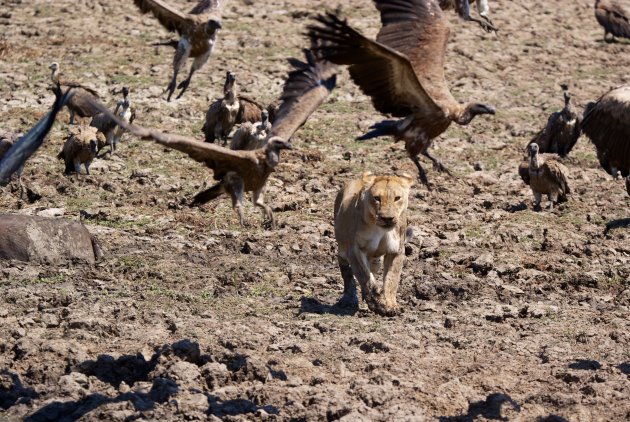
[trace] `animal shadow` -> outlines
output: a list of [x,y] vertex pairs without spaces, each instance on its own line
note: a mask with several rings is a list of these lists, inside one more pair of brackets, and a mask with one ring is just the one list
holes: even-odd
[[611,230],[621,228],[625,228],[630,226],[630,218],[621,218],[623,219],[618,219],[607,222],[603,234],[607,235]]
[[569,368],[573,369],[582,370],[596,370],[600,369],[602,365],[597,361],[593,360],[581,359],[569,364]]
[[[37,397],[38,395],[33,389],[24,387],[18,375],[5,369],[0,371],[0,381],[4,382],[0,382],[0,409],[7,409],[16,404],[25,402]],[[9,378],[11,383],[9,387],[5,387],[8,383],[5,384],[3,378],[5,379]]]
[[506,394],[500,393],[494,393],[487,396],[486,400],[469,404],[468,412],[464,415],[441,417],[438,418],[439,422],[471,422],[478,419],[480,417],[490,420],[509,421],[508,417],[502,416],[501,412],[505,404],[509,404],[512,408],[518,412],[520,412],[520,406]]
[[342,306],[338,302],[332,305],[324,303],[315,298],[303,297],[301,299],[299,314],[305,313],[322,314],[332,314],[340,316],[350,316],[355,314],[359,310],[356,308],[350,308]]
[[619,364],[617,367],[619,370],[630,377],[630,362],[626,362]]

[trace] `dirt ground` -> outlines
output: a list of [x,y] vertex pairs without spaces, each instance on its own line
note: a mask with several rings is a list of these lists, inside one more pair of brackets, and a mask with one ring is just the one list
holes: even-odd
[[[501,29],[497,37],[449,13],[452,31],[446,60],[447,76],[456,99],[490,103],[498,109],[496,116],[477,118],[469,127],[452,127],[434,143],[433,151],[454,172],[454,178],[437,172],[426,161],[432,192],[416,183],[410,199],[410,220],[417,236],[409,245],[398,299],[405,313],[386,319],[363,309],[349,316],[332,306],[343,291],[332,227],[333,199],[344,182],[366,171],[416,173],[402,146],[383,139],[358,144],[353,139],[381,117],[343,72],[331,97],[294,136],[294,150],[284,154],[266,195],[281,226],[275,231],[264,230],[259,209],[246,204],[247,227],[240,227],[226,197],[199,209],[181,204],[212,181],[211,172],[181,154],[128,136],[115,156],[94,161],[91,176],[66,177],[56,156],[67,132],[68,114],[64,110],[42,149],[25,165],[24,180],[30,194],[23,201],[8,187],[0,191],[0,211],[12,213],[59,215],[84,222],[101,242],[106,256],[97,265],[71,264],[56,266],[0,261],[0,421],[149,420],[407,420],[620,421],[630,419],[630,201],[620,180],[613,180],[599,167],[592,144],[584,136],[567,159],[573,196],[553,212],[533,212],[530,192],[516,172],[526,142],[563,103],[559,83],[568,83],[579,109],[612,87],[630,82],[630,43],[605,44],[590,1],[491,0],[493,22]],[[220,96],[225,71],[235,71],[242,91],[266,104],[279,96],[288,66],[285,58],[302,54],[305,27],[317,12],[342,5],[344,15],[365,34],[374,35],[380,24],[370,0],[320,1],[293,0],[233,1],[227,5],[217,48],[182,99],[167,103],[162,94],[171,73],[172,51],[150,45],[171,37],[152,17],[140,15],[131,1],[0,0],[0,129],[25,130],[46,112],[54,97],[47,91],[50,61],[58,61],[64,74],[96,88],[110,105],[116,100],[108,91],[128,85],[141,124],[200,138],[204,114],[210,102]],[[193,2],[168,0],[185,9]]]

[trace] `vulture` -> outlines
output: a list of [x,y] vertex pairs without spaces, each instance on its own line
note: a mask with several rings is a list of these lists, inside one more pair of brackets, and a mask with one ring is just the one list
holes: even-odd
[[[262,111],[265,109],[255,101],[238,93],[238,86],[236,83],[236,75],[232,72],[227,71],[224,87],[224,97],[212,103],[209,108],[206,114],[206,119],[202,129],[205,135],[205,142],[213,142],[217,139],[223,139],[223,145],[226,145],[228,136],[235,124],[240,124],[246,122],[255,123],[262,120]],[[266,109],[272,123],[276,110],[273,104]]]
[[630,175],[628,176],[627,177],[625,182],[626,184],[626,189],[629,196],[630,196]]
[[293,69],[285,83],[280,106],[272,127],[262,147],[254,150],[234,150],[183,136],[166,134],[154,129],[146,128],[123,122],[102,105],[99,107],[124,128],[140,138],[152,140],[169,148],[178,150],[187,154],[196,161],[201,162],[214,171],[214,179],[220,181],[210,188],[197,194],[193,200],[192,205],[203,204],[225,193],[231,196],[233,208],[237,211],[240,224],[244,226],[243,207],[244,192],[253,192],[253,204],[263,209],[265,217],[272,227],[277,227],[271,207],[265,204],[263,197],[267,180],[279,162],[281,150],[293,148],[289,140],[293,134],[328,96],[336,84],[336,67],[325,61],[316,59],[310,50],[306,50],[306,62],[290,59]]
[[[110,146],[110,155],[114,153],[117,145],[124,133],[124,129],[118,125],[104,113],[99,112],[91,119],[90,126],[95,127],[106,138],[106,144]],[[131,107],[129,96],[129,91],[127,87],[123,87],[121,92],[123,95],[123,99],[118,101],[113,113],[123,120],[131,124],[135,118],[135,111]]]
[[630,174],[630,85],[625,85],[609,91],[596,101],[587,104],[582,121],[582,131],[589,137],[596,147],[598,160],[603,168],[615,178],[619,171],[624,178]]
[[[218,15],[222,0],[202,0],[188,13],[183,13],[164,1],[160,0],[133,0],[142,13],[151,12],[168,31],[176,31],[180,36],[179,41],[170,41],[164,44],[175,47],[176,51],[173,61],[173,75],[170,82],[165,91],[168,91],[167,102],[171,99],[176,87],[181,90],[177,98],[181,97],[187,89],[194,72],[198,70],[208,61],[216,42],[218,31],[222,28]],[[177,76],[189,57],[194,59],[187,78],[177,86]]]
[[309,25],[309,35],[314,43],[316,53],[324,59],[336,64],[349,65],[350,76],[366,95],[371,97],[373,105],[379,112],[401,118],[397,120],[385,120],[373,126],[372,131],[357,139],[361,140],[390,135],[397,141],[403,140],[407,151],[418,169],[421,181],[428,187],[428,180],[418,158],[419,153],[428,157],[440,171],[449,171],[427,151],[433,139],[445,132],[452,122],[466,126],[476,115],[496,113],[493,107],[478,103],[461,104],[454,99],[445,80],[444,65],[446,45],[450,31],[445,17],[436,0],[374,0],[381,15],[382,26],[375,41],[365,37],[331,13],[320,15],[316,18],[320,25]]
[[443,10],[447,10],[454,8],[462,19],[466,21],[470,21],[478,23],[481,27],[481,28],[487,32],[498,31],[489,18],[489,11],[488,0],[475,0],[478,13],[484,20],[480,20],[472,17],[470,14],[470,0],[439,0],[440,8]]
[[581,132],[581,120],[571,105],[571,97],[568,91],[567,85],[562,85],[565,106],[562,110],[552,113],[548,119],[546,126],[529,142],[538,144],[541,153],[553,153],[564,157],[570,152],[580,136]]
[[94,90],[79,83],[79,82],[63,79],[59,71],[59,65],[57,62],[53,62],[48,66],[51,71],[51,79],[55,88],[58,84],[63,89],[68,90],[72,88],[73,94],[69,99],[66,104],[70,112],[70,119],[69,124],[74,124],[74,118],[75,114],[81,117],[91,117],[98,113],[98,109],[93,106],[93,102],[89,99],[99,99],[98,93]]
[[58,159],[63,159],[65,163],[65,169],[64,174],[77,173],[77,178],[80,173],[80,167],[82,163],[85,166],[86,172],[89,176],[89,167],[97,154],[99,143],[105,143],[104,135],[91,126],[80,125],[70,128],[70,133],[64,144],[62,149],[57,156]]
[[51,128],[59,111],[66,105],[68,101],[74,94],[76,90],[68,90],[63,94],[60,87],[61,86],[57,85],[53,87],[56,99],[49,113],[48,113],[22,137],[13,143],[9,150],[0,156],[0,183],[5,183],[10,179],[11,175],[19,171],[23,166],[26,160],[40,147]]
[[[23,135],[12,132],[2,132],[0,135],[0,162],[3,158],[13,146],[18,139]],[[24,167],[24,163],[22,163],[15,172],[17,183],[20,190],[20,196],[23,196],[24,188],[21,181],[21,175]]]
[[230,149],[235,150],[253,150],[262,147],[264,144],[268,134],[271,130],[272,126],[269,120],[269,114],[267,110],[263,110],[261,114],[262,118],[260,122],[253,123],[247,122],[243,123],[235,133],[230,144]]
[[549,210],[553,210],[553,204],[559,202],[563,202],[567,200],[567,195],[570,194],[570,190],[567,179],[568,170],[564,165],[553,159],[545,159],[539,155],[539,146],[533,143],[528,146],[529,157],[529,161],[521,164],[519,167],[519,173],[525,184],[531,187],[534,197],[534,208],[539,209],[543,193],[548,196],[549,204]]
[[[616,42],[615,37],[630,38],[630,13],[626,10],[615,0],[595,0],[595,16],[599,24],[603,27],[605,32],[604,37],[604,41],[609,42]],[[612,34],[609,39],[608,34]]]
[[234,73],[227,71],[226,78],[223,90],[224,94],[223,98],[212,103],[207,111],[205,122],[202,129],[205,135],[205,141],[212,143],[217,139],[222,139],[224,146],[227,142],[227,138],[236,122],[236,119],[240,109],[240,104],[237,97],[236,76]]

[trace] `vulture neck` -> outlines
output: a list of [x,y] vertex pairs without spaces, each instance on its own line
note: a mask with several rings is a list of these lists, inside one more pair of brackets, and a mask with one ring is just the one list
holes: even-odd
[[53,69],[51,75],[51,79],[54,84],[55,82],[55,84],[59,82],[59,69],[57,68],[58,69]]
[[236,86],[231,87],[233,88],[228,89],[225,95],[224,99],[230,103],[234,103],[236,98]]
[[537,170],[540,168],[540,164],[538,152],[530,157],[530,169]]

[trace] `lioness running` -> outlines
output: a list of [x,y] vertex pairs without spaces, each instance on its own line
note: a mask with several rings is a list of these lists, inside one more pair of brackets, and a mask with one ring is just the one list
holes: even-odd
[[[349,181],[336,197],[334,212],[335,237],[338,243],[338,260],[344,283],[344,293],[339,302],[341,306],[355,308],[359,305],[354,277],[359,281],[363,298],[371,310],[383,315],[395,315],[399,309],[396,299],[404,258],[404,247],[407,234],[407,217],[408,195],[414,180],[409,175],[395,176],[377,176],[367,171],[361,179]],[[373,275],[379,267],[383,256],[383,283],[378,283]]]

